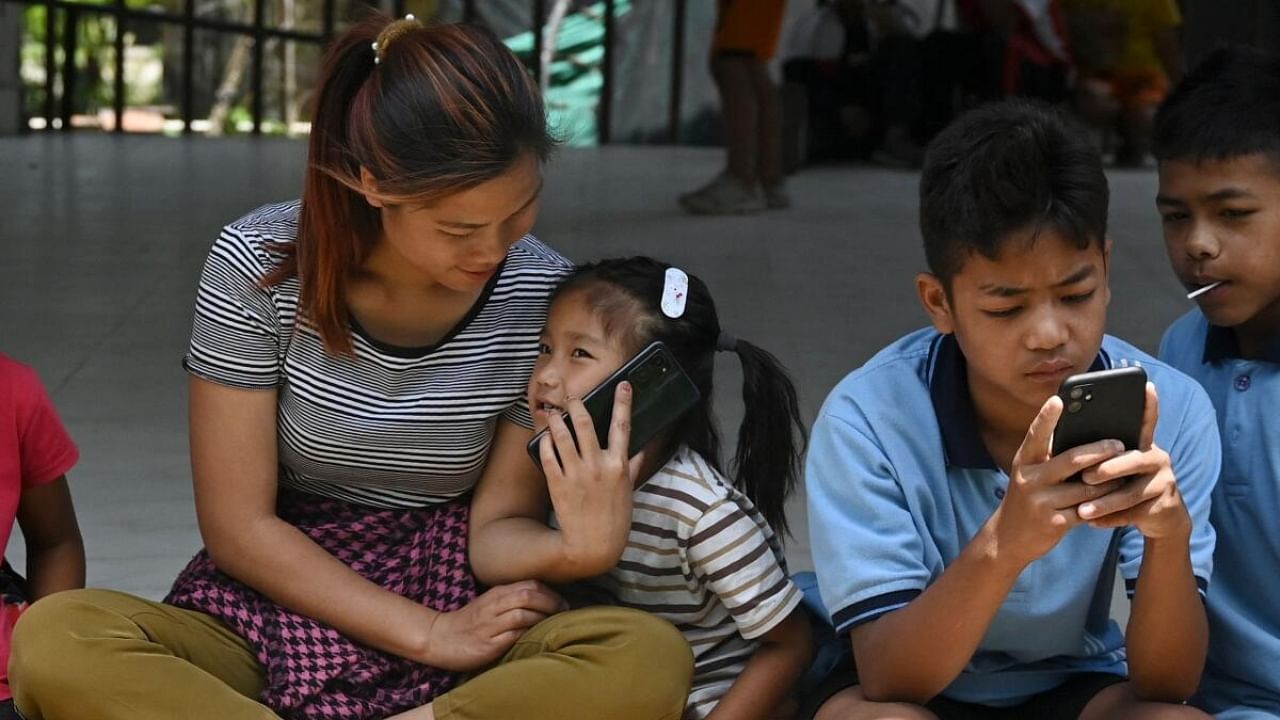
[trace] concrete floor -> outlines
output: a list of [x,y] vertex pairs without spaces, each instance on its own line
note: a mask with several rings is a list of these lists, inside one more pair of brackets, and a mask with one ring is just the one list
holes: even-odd
[[[270,139],[175,139],[49,134],[0,140],[0,350],[38,368],[84,457],[69,476],[88,550],[89,583],[158,598],[200,543],[192,507],[185,421],[185,375],[179,364],[187,343],[198,271],[219,227],[262,203],[298,196],[306,146],[301,142]],[[796,376],[808,420],[837,380],[888,342],[925,322],[911,280],[923,264],[915,216],[917,175],[867,167],[821,167],[793,178],[794,210],[749,217],[692,219],[676,209],[675,194],[702,182],[718,169],[719,153],[707,149],[612,147],[564,152],[551,164],[538,235],[573,259],[644,252],[678,264],[703,277],[714,291],[726,329],[775,351]],[[1167,268],[1153,204],[1155,177],[1149,170],[1111,173],[1114,271],[1111,331],[1153,351],[1166,325],[1188,307]],[[726,362],[717,400],[724,425],[731,434],[739,419],[737,367]],[[808,567],[806,529],[799,503],[794,514],[797,536],[788,549],[795,567]],[[8,557],[22,568],[23,551],[16,535]]]

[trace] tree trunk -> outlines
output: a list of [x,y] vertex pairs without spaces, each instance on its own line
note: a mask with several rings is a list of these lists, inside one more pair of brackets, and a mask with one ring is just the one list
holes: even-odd
[[540,59],[540,69],[539,86],[544,94],[549,87],[552,61],[554,60],[560,27],[567,13],[571,0],[555,0],[555,1],[543,31],[543,41]]
[[209,118],[210,127],[208,131],[208,136],[221,136],[232,104],[238,94],[242,81],[250,62],[253,37],[239,34],[236,39],[224,72],[223,79],[215,95],[215,101],[210,111]]

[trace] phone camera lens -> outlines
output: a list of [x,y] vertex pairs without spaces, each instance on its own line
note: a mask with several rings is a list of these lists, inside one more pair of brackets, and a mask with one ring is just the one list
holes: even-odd
[[1079,412],[1082,408],[1082,403],[1074,400],[1067,405],[1067,409],[1069,413],[1074,413]]
[[1070,399],[1077,400],[1081,398],[1084,392],[1082,388],[1077,387],[1070,390]]

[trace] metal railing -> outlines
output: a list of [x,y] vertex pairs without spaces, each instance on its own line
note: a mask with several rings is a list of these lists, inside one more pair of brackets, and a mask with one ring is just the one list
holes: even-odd
[[[124,30],[126,23],[154,23],[182,27],[182,51],[180,93],[182,133],[191,134],[194,110],[195,31],[206,30],[222,35],[246,35],[253,38],[250,72],[252,134],[261,134],[264,110],[263,103],[264,48],[268,40],[291,41],[323,47],[335,34],[335,0],[322,0],[321,31],[311,32],[266,26],[266,0],[253,0],[251,24],[196,15],[196,0],[184,0],[182,13],[149,9],[141,10],[127,7],[124,0],[111,0],[110,4],[94,5],[68,0],[0,0],[7,3],[45,7],[45,82],[42,112],[46,130],[55,127],[54,118],[59,120],[62,131],[70,131],[74,89],[78,80],[76,64],[78,25],[84,15],[108,16],[115,22],[113,89],[114,132],[123,133],[126,100]],[[616,27],[615,0],[603,0],[605,7],[601,89],[598,108],[598,139],[601,144],[611,143]],[[667,140],[677,142],[679,137],[687,0],[671,0],[673,27]],[[533,50],[529,68],[535,77],[540,77],[544,37],[542,28],[546,15],[546,0],[531,0]],[[63,13],[63,66],[60,74],[57,59],[57,10]],[[463,22],[475,22],[477,0],[464,0]],[[405,0],[389,0],[390,9],[397,17],[405,13]],[[62,76],[62,92],[59,104],[56,80]],[[376,0],[369,5],[387,7]]]

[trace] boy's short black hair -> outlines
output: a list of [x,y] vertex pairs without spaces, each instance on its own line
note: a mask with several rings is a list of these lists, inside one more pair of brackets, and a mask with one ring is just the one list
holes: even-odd
[[1110,194],[1099,154],[1084,135],[1068,125],[1061,115],[1045,105],[1021,100],[1011,100],[986,105],[964,114],[940,133],[928,147],[920,185],[920,224],[929,270],[947,285],[974,251],[994,260],[1015,231],[1052,229],[1085,249],[1092,243],[1104,247]]
[[1197,161],[1203,159],[1219,160],[1259,153],[1266,153],[1280,170],[1280,57],[1257,49],[1241,46],[1225,46],[1212,51],[1181,81],[1166,99],[1155,116],[1153,134],[1153,153],[1158,160],[1185,159]]

